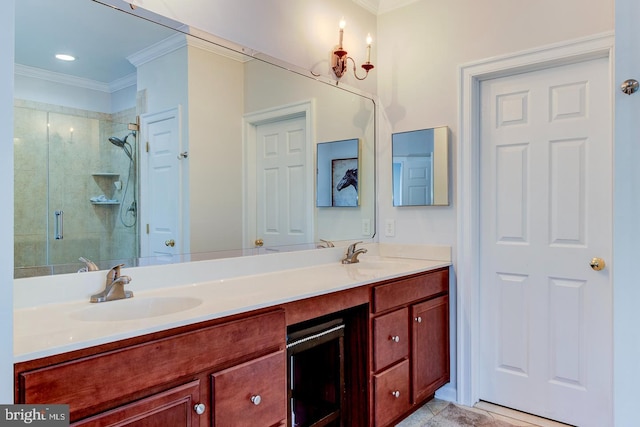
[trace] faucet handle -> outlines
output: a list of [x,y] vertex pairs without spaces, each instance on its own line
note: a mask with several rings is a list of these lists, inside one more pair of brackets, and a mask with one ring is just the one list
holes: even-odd
[[357,245],[363,243],[362,241],[357,241],[359,242],[351,243],[353,244],[349,245],[348,250],[347,250],[349,254],[353,254],[355,252],[356,248]]
[[320,239],[321,244],[318,245],[317,248],[331,248],[335,247],[334,243],[331,241],[329,241],[324,239]]
[[98,271],[99,269],[97,265],[92,261],[84,257],[79,257],[79,261],[83,262],[86,266],[78,270],[78,272]]
[[110,270],[107,275],[110,281],[117,279],[121,276],[121,268],[125,266],[125,264],[124,263],[113,266]]

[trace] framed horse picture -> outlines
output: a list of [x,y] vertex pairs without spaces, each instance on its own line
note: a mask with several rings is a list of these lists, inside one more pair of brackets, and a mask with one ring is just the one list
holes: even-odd
[[359,207],[359,190],[358,173],[360,157],[360,140],[356,138],[345,140],[321,143],[317,144],[317,166],[316,199],[317,207]]
[[348,159],[332,159],[332,206],[358,206],[358,158],[350,158]]

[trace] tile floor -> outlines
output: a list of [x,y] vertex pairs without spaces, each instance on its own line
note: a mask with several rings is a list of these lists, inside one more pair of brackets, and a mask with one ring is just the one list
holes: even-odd
[[495,405],[485,402],[480,402],[473,408],[460,406],[438,399],[433,399],[395,427],[504,427],[571,427],[567,425]]

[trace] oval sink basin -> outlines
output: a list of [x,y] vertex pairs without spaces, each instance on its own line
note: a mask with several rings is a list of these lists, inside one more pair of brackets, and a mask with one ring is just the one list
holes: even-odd
[[186,297],[153,297],[149,298],[139,297],[132,297],[134,298],[92,304],[88,307],[72,312],[70,316],[75,319],[83,321],[116,321],[141,319],[155,317],[185,311],[198,306],[202,304],[202,300],[198,298]]

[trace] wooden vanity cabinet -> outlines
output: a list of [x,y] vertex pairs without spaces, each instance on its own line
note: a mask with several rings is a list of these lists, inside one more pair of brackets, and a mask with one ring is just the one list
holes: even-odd
[[[286,331],[284,310],[276,310],[195,329],[158,338],[151,334],[147,341],[112,349],[110,345],[94,347],[91,354],[65,360],[59,356],[16,365],[16,403],[50,404],[55,403],[69,404],[72,425],[93,426],[120,425],[141,426],[225,426],[224,420],[241,418],[251,425],[277,425],[286,420],[286,360],[284,352]],[[261,409],[254,414],[225,403],[225,393],[249,393],[242,381],[261,386],[256,393],[263,393],[266,399],[258,405],[250,404]],[[211,378],[234,378],[233,388],[219,387]],[[157,421],[165,417],[173,422],[169,424]],[[264,418],[268,415],[273,424],[264,424]],[[282,404],[272,405],[276,399]]]
[[15,403],[70,404],[71,425],[87,427],[117,425],[144,427],[156,426],[239,427],[283,427],[287,425],[287,364],[286,347],[287,325],[340,313],[345,322],[345,403],[342,423],[351,427],[389,427],[418,408],[449,380],[449,330],[448,267],[296,301],[258,311],[200,323],[21,363],[15,365]]
[[434,395],[435,391],[449,381],[449,338],[448,269],[442,269],[376,286],[372,289],[372,370],[373,386],[371,402],[372,406],[370,425],[376,427],[385,427],[405,417]]

